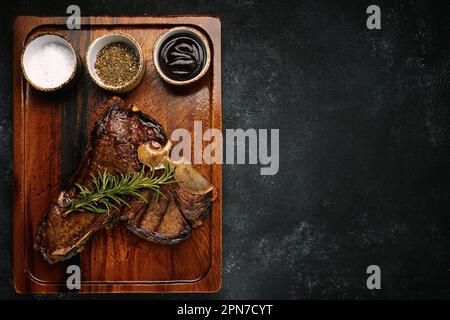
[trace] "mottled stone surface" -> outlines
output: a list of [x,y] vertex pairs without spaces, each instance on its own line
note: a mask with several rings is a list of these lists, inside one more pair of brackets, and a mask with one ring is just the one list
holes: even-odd
[[[382,31],[369,31],[365,27],[367,1],[182,1],[77,1],[84,15],[208,14],[221,16],[223,41],[223,128],[279,128],[282,141],[280,171],[275,177],[259,176],[259,167],[250,165],[226,165],[223,169],[223,290],[214,295],[91,295],[83,298],[266,298],[448,298],[450,294],[450,89],[450,6],[447,1],[376,1],[382,10]],[[61,1],[17,1],[9,9],[3,3],[0,18],[2,34],[0,49],[0,177],[0,298],[17,298],[12,285],[12,137],[11,51],[13,18],[17,15],[64,15],[67,6]],[[374,292],[366,289],[366,267],[371,264],[379,264],[382,271],[382,290]],[[69,293],[49,298],[78,298]],[[45,298],[41,296],[25,296],[21,298]]]

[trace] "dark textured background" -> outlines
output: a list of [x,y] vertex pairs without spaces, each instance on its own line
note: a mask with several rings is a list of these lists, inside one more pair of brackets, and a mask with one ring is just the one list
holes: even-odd
[[[64,15],[67,5],[73,3],[80,5],[83,15],[204,14],[219,15],[222,21],[223,61],[223,128],[280,128],[281,145],[279,174],[272,177],[259,175],[258,166],[226,165],[223,169],[223,290],[215,295],[188,295],[188,297],[239,298],[450,298],[450,292],[450,108],[450,3],[446,1],[243,1],[74,1],[16,1],[0,5],[1,44],[0,51],[0,298],[30,298],[14,294],[12,275],[12,85],[11,65],[12,25],[15,15]],[[365,288],[366,266],[377,263],[382,268],[382,290],[374,292]],[[365,28],[366,8],[374,2],[382,8],[382,30],[370,31]],[[97,298],[175,298],[186,297],[180,295],[93,295]],[[50,298],[76,298],[76,295],[64,294]]]

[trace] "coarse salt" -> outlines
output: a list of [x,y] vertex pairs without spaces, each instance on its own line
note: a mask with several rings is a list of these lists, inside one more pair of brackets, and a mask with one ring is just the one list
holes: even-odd
[[29,67],[27,74],[28,78],[35,84],[44,88],[54,88],[59,86],[68,80],[74,71],[75,61],[72,51],[67,47],[58,43],[47,43],[35,51],[31,57]]

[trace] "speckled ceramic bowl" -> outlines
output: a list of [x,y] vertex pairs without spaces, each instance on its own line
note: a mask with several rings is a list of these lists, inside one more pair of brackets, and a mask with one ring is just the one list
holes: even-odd
[[[199,31],[195,29],[190,27],[176,27],[169,30],[165,33],[160,36],[156,42],[154,47],[153,56],[153,61],[156,69],[158,73],[164,81],[173,85],[182,86],[192,84],[196,82],[204,76],[207,72],[210,66],[211,62],[211,50],[207,38]],[[204,65],[201,71],[194,77],[188,80],[181,81],[179,80],[173,79],[166,75],[160,66],[159,57],[160,50],[166,39],[177,34],[187,34],[195,38],[200,41],[203,45],[205,49],[206,53],[206,60]]]
[[[49,92],[56,91],[72,84],[76,79],[81,69],[81,61],[79,56],[72,45],[63,35],[55,33],[39,33],[28,40],[24,47],[21,57],[21,66],[23,74],[28,83],[34,88],[40,91]],[[71,52],[75,61],[72,72],[70,74],[64,81],[54,86],[50,87],[42,85],[35,79],[31,75],[30,69],[32,68],[32,58],[37,50],[50,43],[56,43],[67,47]]]
[[[134,89],[141,81],[145,71],[143,50],[142,49],[135,39],[128,35],[120,33],[112,33],[100,37],[94,40],[89,47],[87,51],[86,58],[87,69],[92,80],[100,87],[108,91],[116,93],[125,93]],[[139,64],[138,71],[132,80],[125,84],[124,85],[116,86],[109,85],[104,83],[97,74],[95,70],[95,62],[97,58],[97,55],[104,46],[116,42],[128,44],[134,51],[139,59]]]

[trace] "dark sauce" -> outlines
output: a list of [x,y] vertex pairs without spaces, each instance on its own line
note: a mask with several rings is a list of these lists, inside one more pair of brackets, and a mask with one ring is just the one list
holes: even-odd
[[159,62],[162,72],[171,79],[179,81],[184,81],[192,79],[200,73],[205,65],[206,61],[206,50],[203,42],[193,35],[186,33],[176,34],[168,38],[163,42],[159,51]]

